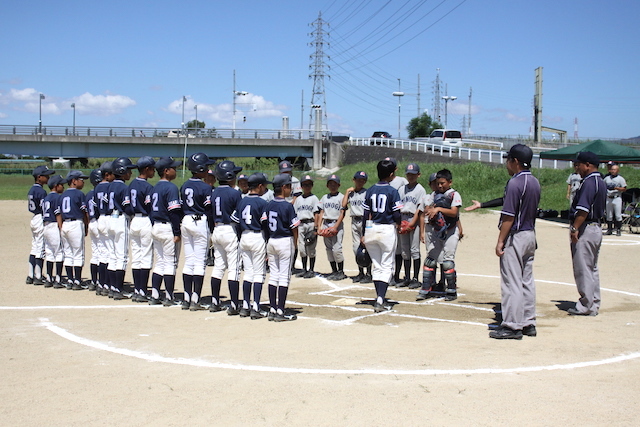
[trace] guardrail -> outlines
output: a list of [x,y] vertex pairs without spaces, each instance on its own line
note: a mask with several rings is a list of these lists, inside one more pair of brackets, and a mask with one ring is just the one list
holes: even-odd
[[[185,137],[210,138],[255,139],[314,139],[315,132],[311,130],[295,129],[284,130],[280,129],[219,129],[185,128],[184,132],[178,128],[119,127],[79,126],[43,126],[40,131],[40,126],[8,125],[0,125],[0,134],[27,135],[68,136],[140,137]],[[323,132],[323,138],[331,138],[331,133]]]
[[[503,164],[504,162],[503,156],[507,151],[464,147],[453,147],[413,140],[403,140],[387,138],[351,138],[348,143],[357,146],[384,146],[389,148],[410,150],[453,158],[454,157],[462,159],[484,162]],[[571,166],[571,162],[560,160],[542,159],[538,154],[534,154],[532,165],[540,168],[547,167],[555,169],[564,169]]]

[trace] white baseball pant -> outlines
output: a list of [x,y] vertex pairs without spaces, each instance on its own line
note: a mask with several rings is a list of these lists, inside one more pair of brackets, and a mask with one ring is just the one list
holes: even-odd
[[153,262],[153,248],[152,225],[149,217],[136,215],[131,219],[129,236],[131,243],[131,265],[132,269],[151,269]]
[[374,281],[381,281],[389,284],[395,270],[395,253],[397,234],[395,224],[377,224],[373,223],[371,227],[366,229],[364,240],[366,248],[372,260],[372,277]]
[[166,275],[175,275],[180,253],[180,244],[174,242],[174,237],[171,224],[156,222],[153,226],[152,232],[155,263],[153,273],[163,276]]
[[269,285],[288,287],[289,285],[293,257],[292,257],[295,250],[293,237],[284,237],[280,238],[270,238],[267,244],[267,252],[270,272]]
[[62,262],[64,259],[64,254],[61,241],[60,230],[57,222],[47,222],[44,226],[44,234],[45,252],[45,260],[48,262]]
[[214,265],[212,273],[212,278],[220,279],[224,276],[224,272],[228,269],[228,280],[239,281],[239,259],[240,261],[239,244],[235,227],[229,224],[216,224],[212,234],[212,241],[214,249]]
[[121,270],[126,270],[128,261],[129,241],[129,221],[126,215],[121,214],[117,216],[111,216],[109,228],[109,237],[112,243],[113,247],[109,261],[108,270],[114,271]]
[[264,283],[265,274],[266,244],[261,232],[257,232],[246,230],[242,234],[240,241],[240,249],[244,270],[243,280],[255,283]]
[[82,267],[84,264],[84,222],[81,220],[68,220],[63,222],[61,232],[61,237],[64,253],[64,265],[68,267]]
[[206,257],[208,246],[208,241],[209,235],[207,221],[207,217],[203,215],[201,218],[196,220],[192,215],[188,215],[183,218],[181,225],[181,231],[183,244],[183,248],[185,257],[183,269],[183,274],[199,276],[204,276],[206,265]]
[[45,253],[44,240],[44,227],[42,214],[36,214],[31,218],[30,222],[30,226],[32,234],[32,243],[31,248],[30,255],[34,255],[37,258],[44,258]]

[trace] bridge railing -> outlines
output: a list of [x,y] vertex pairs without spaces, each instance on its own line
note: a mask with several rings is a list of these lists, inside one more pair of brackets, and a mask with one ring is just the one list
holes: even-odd
[[[314,139],[314,130],[296,129],[283,130],[279,129],[219,129],[185,128],[184,132],[179,128],[120,127],[78,126],[58,126],[0,125],[0,134],[27,135],[72,136],[133,137],[169,137],[226,138],[249,139]],[[323,137],[331,137],[325,131]]]

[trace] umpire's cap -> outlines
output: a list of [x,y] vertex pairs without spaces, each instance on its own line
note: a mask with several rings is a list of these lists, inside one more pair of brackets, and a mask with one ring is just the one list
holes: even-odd
[[600,162],[599,158],[598,157],[595,153],[588,151],[584,151],[582,152],[578,152],[575,157],[574,159],[574,163],[588,163],[592,165],[598,166]]
[[36,178],[39,176],[47,176],[51,175],[55,173],[55,170],[50,169],[45,165],[40,165],[42,166],[38,166],[33,170],[32,175]]
[[516,159],[525,167],[530,167],[533,157],[533,151],[527,146],[523,144],[514,144],[507,153],[503,155],[503,158],[507,158]]

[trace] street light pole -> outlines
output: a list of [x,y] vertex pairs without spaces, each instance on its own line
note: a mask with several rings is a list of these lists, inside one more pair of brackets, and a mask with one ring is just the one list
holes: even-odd
[[405,93],[400,90],[401,86],[401,81],[399,77],[398,79],[399,89],[397,92],[393,92],[392,95],[398,97],[398,131],[397,138],[400,139],[401,137],[401,97],[405,95]]
[[39,99],[39,134],[42,135],[42,100],[45,99],[45,95],[41,93],[40,92]]
[[236,76],[235,71],[234,69],[233,76],[233,108],[232,129],[232,135],[233,139],[235,137],[236,123],[236,96],[241,95],[241,96],[245,96],[249,93],[245,91],[236,91]]
[[75,119],[76,115],[76,105],[77,104],[73,103],[71,104],[71,108],[73,108],[73,134],[75,137],[76,131],[75,133],[76,121]]
[[184,139],[184,145],[183,162],[183,166],[182,175],[184,179],[186,167],[187,140],[187,136],[185,131],[184,114],[185,103],[187,100],[186,96],[183,96],[182,101],[182,132]]
[[455,96],[443,96],[442,99],[445,100],[445,129],[448,129],[448,123],[447,125],[448,117],[447,118],[448,113],[447,106],[449,101],[453,101],[457,99],[457,97]]

